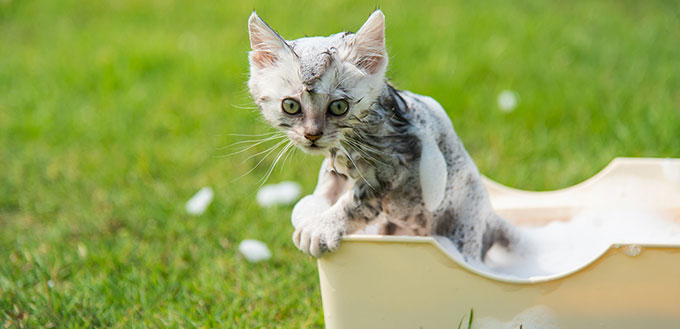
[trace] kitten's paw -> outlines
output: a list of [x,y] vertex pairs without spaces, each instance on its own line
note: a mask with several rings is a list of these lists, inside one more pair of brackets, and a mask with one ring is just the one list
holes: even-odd
[[308,219],[296,227],[293,237],[293,241],[298,249],[305,253],[318,258],[322,257],[325,253],[332,252],[338,249],[341,238],[345,231],[345,226],[341,223],[337,221],[331,221],[313,217]]

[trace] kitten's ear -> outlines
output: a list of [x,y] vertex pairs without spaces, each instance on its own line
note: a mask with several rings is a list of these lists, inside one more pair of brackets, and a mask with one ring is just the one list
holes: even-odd
[[289,46],[281,36],[272,29],[253,11],[248,21],[249,35],[251,47],[250,58],[251,65],[261,69],[273,66],[281,57],[292,52]]
[[385,18],[382,12],[378,9],[372,13],[356,34],[351,46],[352,48],[352,58],[357,66],[371,74],[374,74],[384,69],[387,63],[387,53],[385,47]]

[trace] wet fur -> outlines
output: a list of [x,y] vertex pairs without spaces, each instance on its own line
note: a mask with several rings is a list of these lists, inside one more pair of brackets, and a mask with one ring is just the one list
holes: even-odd
[[[314,196],[331,206],[322,213],[306,214],[294,232],[294,242],[302,251],[318,257],[338,248],[342,236],[360,229],[370,223],[380,223],[382,234],[439,235],[448,237],[467,260],[482,260],[490,247],[497,242],[507,247],[513,239],[512,227],[496,215],[492,209],[478,170],[463,146],[443,108],[432,98],[394,89],[383,79],[388,60],[384,48],[384,16],[377,10],[357,34],[344,32],[327,37],[304,38],[292,41],[277,40],[278,34],[268,34],[269,27],[254,14],[249,22],[252,48],[250,90],[265,118],[274,126],[287,132],[292,141],[308,152],[325,155]],[[329,117],[324,104],[338,98],[351,101],[351,111],[342,118]],[[278,103],[286,97],[297,97],[305,110],[297,118],[282,114]],[[300,137],[309,131],[322,132],[318,145]],[[424,147],[435,151],[434,158],[422,158]],[[429,162],[437,160],[446,165],[440,168]]]

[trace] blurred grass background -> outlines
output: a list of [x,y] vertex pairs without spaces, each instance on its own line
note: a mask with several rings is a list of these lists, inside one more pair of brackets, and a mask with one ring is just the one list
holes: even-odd
[[[287,39],[358,29],[377,4],[386,13],[388,46],[391,57],[389,75],[396,87],[435,97],[447,110],[461,138],[483,173],[502,183],[524,189],[557,189],[590,177],[616,156],[680,157],[680,5],[673,1],[461,1],[406,1],[369,4],[363,1],[139,1],[1,0],[0,7],[0,323],[6,327],[322,327],[323,320],[315,261],[298,253],[291,242],[290,207],[260,208],[253,199],[271,158],[252,173],[238,179],[259,161],[258,157],[241,162],[266,146],[229,158],[223,148],[244,138],[227,134],[255,134],[267,131],[247,95],[247,19],[253,8]],[[269,181],[296,180],[311,193],[321,159],[298,154],[281,170],[276,169]],[[236,245],[245,237],[264,240],[275,254],[269,263],[250,264],[237,254]],[[217,195],[207,213],[196,218],[184,214],[184,202],[202,186],[213,186]],[[508,88],[520,96],[519,106],[510,114],[498,110],[497,95]]]

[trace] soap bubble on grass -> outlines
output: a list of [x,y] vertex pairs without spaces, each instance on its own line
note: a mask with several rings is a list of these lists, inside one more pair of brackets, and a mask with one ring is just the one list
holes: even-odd
[[265,243],[261,241],[253,239],[247,239],[240,242],[238,248],[239,251],[249,262],[254,263],[262,261],[267,260],[271,257],[271,253],[269,249]]
[[82,243],[78,243],[77,246],[77,251],[78,255],[82,258],[85,258],[87,255],[87,250],[86,246]]
[[203,214],[212,201],[214,194],[213,190],[209,187],[204,187],[198,191],[192,198],[188,200],[185,206],[185,209],[188,214],[196,216]]
[[509,90],[504,90],[497,96],[497,103],[499,108],[504,112],[512,112],[517,107],[519,100],[519,96],[516,92]]
[[298,183],[290,181],[285,181],[278,184],[265,185],[257,192],[256,199],[259,204],[264,207],[280,204],[290,204],[298,200],[302,190],[301,186]]

